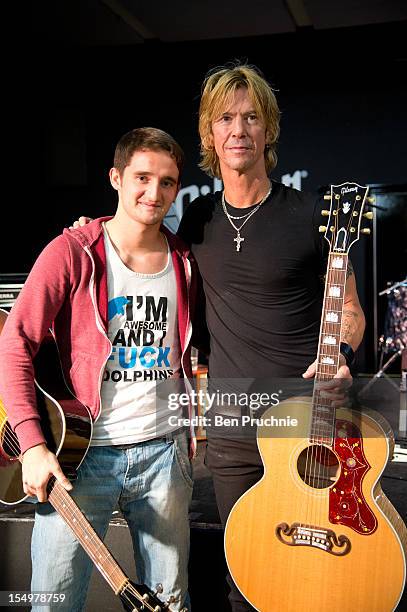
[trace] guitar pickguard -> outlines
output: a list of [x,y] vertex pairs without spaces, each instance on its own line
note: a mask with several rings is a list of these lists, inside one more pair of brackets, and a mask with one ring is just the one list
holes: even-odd
[[363,535],[369,535],[377,529],[377,519],[365,500],[362,490],[362,482],[365,475],[371,468],[365,456],[363,446],[363,439],[360,431],[355,424],[345,420],[337,420],[336,425],[334,449],[338,457],[340,465],[340,475],[334,487],[329,490],[329,519],[331,523],[344,525]]

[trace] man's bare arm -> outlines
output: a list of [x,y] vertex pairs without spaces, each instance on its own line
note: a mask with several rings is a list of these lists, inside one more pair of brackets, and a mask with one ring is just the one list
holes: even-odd
[[[342,316],[341,341],[350,345],[355,352],[362,341],[365,328],[365,317],[358,298],[355,277],[352,264],[349,259],[345,288],[343,312]],[[338,371],[334,378],[351,378],[350,371],[345,361],[345,358],[341,353]],[[316,359],[307,369],[303,374],[303,378],[312,378],[316,372]],[[335,384],[332,380],[330,384]]]
[[363,338],[366,323],[364,314],[359,301],[357,290],[355,277],[352,265],[349,260],[347,279],[345,288],[343,314],[342,315],[341,341],[350,345],[354,351],[358,348]]

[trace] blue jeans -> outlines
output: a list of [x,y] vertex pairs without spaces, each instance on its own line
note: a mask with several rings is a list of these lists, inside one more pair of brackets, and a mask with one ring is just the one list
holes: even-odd
[[[189,526],[188,513],[193,483],[186,436],[184,432],[177,432],[164,437],[122,448],[111,446],[91,447],[80,468],[71,494],[102,540],[107,531],[112,512],[118,505],[126,520],[132,537],[137,577],[137,582],[143,583],[153,590],[159,582],[165,590],[158,596],[164,601],[174,597],[171,609],[178,612],[184,605],[190,608],[187,590],[189,546]],[[67,609],[71,612],[83,611],[93,564],[67,525],[50,504],[46,503],[36,503],[36,516],[32,537],[32,577],[31,590],[66,594],[66,598],[63,604],[33,607],[36,612]]]

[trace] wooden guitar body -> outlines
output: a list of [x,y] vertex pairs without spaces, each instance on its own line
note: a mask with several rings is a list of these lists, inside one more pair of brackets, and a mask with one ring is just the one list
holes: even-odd
[[[48,334],[44,340],[34,360],[35,378],[37,405],[41,418],[41,424],[48,448],[57,455],[64,472],[71,479],[76,478],[76,472],[88,450],[92,434],[92,421],[88,408],[76,399],[65,384],[62,372],[56,343],[52,335]],[[17,439],[8,422],[6,409],[0,396],[0,502],[7,504],[15,504],[27,498],[23,490],[21,473],[20,450]],[[6,321],[8,314],[0,309],[0,334]]]
[[260,612],[302,612],[306,611],[355,612],[389,612],[395,609],[402,594],[406,579],[407,530],[403,522],[380,488],[379,478],[392,453],[392,436],[390,428],[381,416],[370,411],[357,412],[345,409],[337,409],[335,440],[332,449],[311,444],[307,433],[310,429],[311,398],[295,398],[270,409],[262,416],[263,421],[272,415],[277,419],[289,416],[298,420],[297,428],[275,429],[261,425],[258,430],[258,445],[265,468],[264,477],[240,498],[231,511],[225,530],[225,548],[228,567],[235,582],[248,601]]

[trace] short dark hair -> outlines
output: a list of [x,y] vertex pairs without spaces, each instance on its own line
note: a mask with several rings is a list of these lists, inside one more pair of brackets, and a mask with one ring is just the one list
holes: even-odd
[[122,136],[116,146],[114,157],[114,166],[122,176],[125,169],[130,163],[134,153],[141,150],[165,151],[169,153],[174,159],[178,168],[180,177],[185,161],[185,156],[183,150],[173,137],[164,131],[157,128],[149,127],[135,128]]

